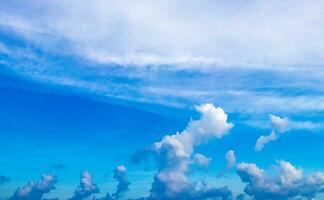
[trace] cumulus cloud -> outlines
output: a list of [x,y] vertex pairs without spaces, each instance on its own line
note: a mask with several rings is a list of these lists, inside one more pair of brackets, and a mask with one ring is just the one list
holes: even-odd
[[[206,190],[196,190],[196,184],[188,180],[187,175],[189,166],[193,163],[208,164],[209,162],[205,156],[201,154],[194,154],[194,148],[198,145],[205,143],[214,138],[220,138],[228,133],[228,132],[233,126],[233,124],[227,122],[227,114],[222,109],[211,104],[204,104],[196,107],[201,116],[200,119],[190,121],[186,129],[181,132],[178,132],[173,135],[167,135],[159,142],[154,143],[152,151],[154,152],[157,163],[158,172],[155,175],[150,192],[150,199],[185,199],[198,198],[197,195],[201,197],[205,195],[214,193],[215,188]],[[226,190],[220,190],[224,192]]]
[[123,165],[119,165],[121,166],[117,166],[114,170],[113,177],[117,182],[117,185],[116,190],[111,196],[108,192],[105,197],[101,198],[97,198],[95,197],[92,199],[97,200],[116,200],[122,198],[124,195],[129,189],[130,182],[128,181],[127,172],[126,174],[127,170],[126,167]]
[[54,185],[57,181],[56,177],[52,175],[42,175],[40,181],[31,181],[26,185],[17,189],[9,200],[40,200],[44,194],[48,193],[52,190],[55,189]]
[[236,158],[235,154],[233,150],[229,150],[225,155],[226,165],[226,169],[222,171],[217,175],[219,176],[223,176],[236,166]]
[[253,163],[242,163],[238,164],[237,169],[237,173],[240,177],[242,182],[246,184],[245,189],[244,188],[245,193],[252,197],[256,200],[273,199],[288,200],[289,198],[302,197],[309,199],[315,198],[318,193],[324,192],[324,173],[318,172],[312,174],[308,176],[304,176],[303,170],[294,166],[290,163],[283,160],[277,161],[278,165],[275,169],[276,173],[273,175],[268,174],[263,170],[259,168]]
[[94,183],[93,182],[91,174],[87,171],[82,171],[80,177],[80,184],[75,190],[73,196],[68,200],[80,200],[85,199],[92,195],[92,194],[99,193],[100,191],[99,187]]
[[273,130],[270,135],[263,136],[263,135],[258,138],[255,146],[255,151],[260,151],[264,148],[265,144],[266,144],[271,141],[274,141],[279,137]]
[[213,158],[209,158],[199,153],[195,153],[197,154],[194,154],[193,158],[193,162],[199,166],[199,167],[203,168],[207,168],[209,165],[212,159]]
[[290,124],[291,124],[290,120],[287,118],[283,118],[273,115],[269,115],[271,125],[272,129],[273,130],[280,133],[283,133],[288,131],[292,128]]
[[116,192],[111,195],[116,199],[120,199],[129,189],[130,181],[129,183],[126,173],[127,168],[122,165],[121,165],[117,167],[116,168],[114,171],[114,179],[118,182]]
[[225,155],[225,157],[227,164],[227,168],[228,170],[234,168],[236,164],[236,158],[235,154],[233,150],[229,150]]
[[[232,197],[232,192],[227,188],[229,187],[225,186],[220,188],[209,188],[206,186],[200,190],[195,193],[191,198],[187,198],[187,199],[198,200],[206,200],[213,199],[226,200],[230,200]],[[180,200],[182,198],[178,199]]]
[[255,147],[255,151],[260,151],[264,148],[265,144],[269,143],[269,142],[277,140],[280,136],[280,135],[285,133],[293,129],[310,129],[317,128],[317,125],[311,122],[305,121],[306,122],[298,121],[293,121],[287,118],[283,118],[278,116],[273,115],[269,115],[272,132],[268,135],[263,135],[258,138]]

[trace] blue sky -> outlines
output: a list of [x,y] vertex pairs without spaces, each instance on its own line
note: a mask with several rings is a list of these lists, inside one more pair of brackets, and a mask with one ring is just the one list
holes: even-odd
[[[324,79],[323,62],[324,6],[322,1],[199,1],[119,1],[99,0],[95,2],[81,1],[37,1],[33,0],[21,1],[0,1],[0,199],[41,199],[48,198],[71,199],[103,198],[108,191],[116,200],[119,187],[122,199],[146,197],[150,199],[208,199],[206,195],[224,195],[223,199],[235,199],[237,195],[244,194],[244,199],[282,199],[311,198],[320,199],[324,184],[324,134]],[[77,191],[87,191],[89,195],[78,196]],[[20,190],[26,183],[30,193]],[[230,156],[224,156],[231,150],[235,153]],[[88,186],[82,184],[82,180],[87,180]],[[31,180],[39,181],[28,185]],[[134,163],[134,157],[141,161]]]

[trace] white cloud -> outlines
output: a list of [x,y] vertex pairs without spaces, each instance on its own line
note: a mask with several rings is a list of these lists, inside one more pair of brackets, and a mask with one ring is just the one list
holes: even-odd
[[[197,160],[197,153],[193,155],[194,151],[194,147],[215,138],[219,138],[225,135],[233,126],[233,124],[227,122],[227,115],[221,108],[217,108],[212,104],[204,104],[200,106],[197,106],[197,110],[201,113],[200,119],[190,121],[186,129],[179,133],[165,136],[161,141],[154,144],[153,151],[155,152],[157,161],[158,171],[155,176],[152,186],[150,198],[155,199],[182,198],[189,198],[198,195],[195,185],[187,179],[187,174],[190,164]],[[206,161],[205,157],[202,155],[199,157]]]
[[114,171],[114,179],[118,182],[116,192],[111,195],[115,198],[113,199],[120,199],[129,189],[130,182],[128,180],[126,173],[127,170],[125,166],[123,165],[121,165],[117,167],[116,168]]
[[142,65],[150,64],[199,65],[221,65],[262,66],[306,64],[321,64],[323,60],[322,52],[324,48],[321,35],[323,35],[323,15],[319,14],[323,11],[323,2],[319,0],[310,2],[302,0],[282,2],[278,0],[269,2],[251,1],[247,2],[229,1],[170,1],[143,1],[139,2],[123,1],[100,0],[95,3],[84,1],[69,1],[57,0],[38,3],[29,0],[23,2],[13,1],[0,3],[2,14],[0,25],[14,28],[37,41],[40,37],[32,37],[30,32],[37,33],[66,40],[72,45],[72,49],[75,53],[97,62]]
[[270,114],[269,116],[272,129],[272,130],[277,132],[282,133],[289,131],[291,129],[291,125],[290,125],[291,123],[289,119],[285,118],[283,118],[273,115]]
[[274,140],[278,139],[279,136],[273,131],[269,134],[271,135],[267,135],[265,136],[263,135],[258,138],[256,143],[255,148],[256,151],[260,151],[264,148],[265,144],[266,144],[271,141],[276,141]]
[[203,168],[207,168],[209,166],[212,159],[205,156],[201,154],[197,153],[195,154],[194,154],[193,158],[193,162],[199,166],[199,167]]
[[52,190],[55,189],[54,185],[57,181],[56,177],[52,175],[42,175],[40,181],[30,181],[29,183],[22,187],[17,189],[9,200],[41,200],[44,194],[48,193]]
[[226,165],[226,169],[225,169],[220,172],[219,171],[218,177],[220,177],[224,176],[233,169],[236,165],[236,159],[235,152],[233,150],[229,150],[225,155]]
[[82,200],[87,198],[93,194],[101,192],[98,186],[94,183],[93,182],[91,174],[87,171],[82,171],[80,177],[80,184],[75,190],[73,196],[68,200]]
[[[110,97],[127,100],[160,104],[177,107],[184,107],[205,102],[213,102],[230,112],[261,114],[269,112],[288,113],[313,112],[322,112],[324,108],[323,88],[319,86],[324,84],[322,65],[324,60],[322,54],[324,48],[322,19],[323,1],[317,0],[312,2],[301,0],[284,2],[277,0],[269,2],[205,1],[157,1],[153,3],[145,0],[140,2],[101,0],[91,3],[87,1],[65,1],[61,0],[36,2],[27,0],[22,2],[8,1],[0,3],[0,29],[9,29],[23,36],[18,39],[29,45],[7,46],[5,37],[0,45],[0,51],[10,54],[10,60],[0,61],[21,74],[35,80],[88,92],[92,95],[98,95],[102,98]],[[61,62],[65,57],[77,59],[80,63]],[[125,68],[106,63],[113,63],[129,66]],[[119,79],[137,81],[131,83],[119,81]],[[38,54],[32,47],[48,54]],[[53,55],[60,59],[52,60]],[[288,94],[285,90],[295,91]],[[95,78],[86,79],[90,76]]]
[[235,154],[233,150],[229,150],[225,155],[225,157],[227,164],[227,169],[229,170],[235,167],[236,163],[236,158]]
[[276,173],[273,175],[268,174],[263,170],[259,168],[253,163],[242,163],[238,164],[237,168],[237,172],[241,179],[244,184],[246,182],[245,193],[251,196],[256,200],[269,199],[288,199],[298,197],[303,197],[309,199],[315,198],[317,194],[323,192],[324,184],[324,173],[318,172],[312,174],[308,176],[304,176],[302,169],[297,168],[290,163],[283,160],[279,160],[276,168]]
[[264,148],[265,144],[269,143],[269,142],[277,140],[280,136],[282,134],[294,129],[312,129],[317,128],[321,125],[306,121],[305,122],[301,121],[293,121],[287,118],[283,118],[273,115],[269,115],[272,132],[268,135],[263,135],[258,138],[256,143],[255,148],[256,151],[260,151]]
[[[206,101],[221,103],[222,107],[230,112],[236,112],[252,114],[262,114],[276,111],[282,113],[298,114],[304,112],[322,112],[324,109],[324,97],[320,88],[316,86],[323,84],[320,80],[321,75],[314,79],[315,74],[320,72],[310,70],[305,72],[313,77],[308,77],[301,74],[298,70],[294,70],[284,73],[265,71],[271,73],[280,78],[270,83],[260,74],[260,70],[253,75],[253,70],[241,72],[227,69],[226,70],[212,71],[203,74],[201,78],[195,79],[191,77],[190,82],[183,77],[180,84],[175,81],[168,79],[169,82],[175,84],[164,87],[160,85],[155,87],[150,86],[141,88],[141,92],[149,96],[157,97],[161,100],[176,101],[183,105]],[[282,89],[293,90],[301,90],[309,91],[316,90],[316,94],[308,94],[288,95],[280,90]],[[290,87],[286,81],[292,73],[300,77],[294,81],[292,77],[289,83],[293,83]],[[320,124],[309,123],[305,123],[304,126],[320,126]],[[274,88],[273,91],[261,91],[267,87]],[[308,82],[309,86],[305,86],[303,82]],[[248,73],[251,76],[245,77]],[[206,81],[208,86],[206,89]],[[275,89],[280,85],[280,88]],[[303,124],[299,123],[300,127]]]

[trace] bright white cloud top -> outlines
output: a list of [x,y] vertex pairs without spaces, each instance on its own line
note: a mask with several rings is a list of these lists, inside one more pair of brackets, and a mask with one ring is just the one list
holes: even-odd
[[287,118],[283,118],[273,115],[269,115],[272,132],[268,135],[263,135],[258,138],[255,146],[255,150],[257,151],[261,151],[267,143],[277,140],[280,136],[282,134],[286,133],[291,130],[294,129],[314,129],[319,128],[319,124],[313,123],[308,121],[302,122],[304,121],[294,121],[290,120]]
[[314,173],[308,176],[303,176],[303,170],[295,167],[290,163],[283,160],[279,160],[275,175],[268,174],[263,170],[259,168],[253,163],[242,163],[238,164],[237,168],[237,172],[243,182],[246,183],[245,192],[256,200],[271,199],[285,199],[301,197],[308,199],[314,199],[318,193],[322,193],[324,185],[324,174],[320,172]]
[[161,141],[154,144],[153,151],[156,155],[158,170],[154,178],[151,191],[150,198],[155,199],[170,199],[174,198],[179,199],[183,198],[188,199],[195,199],[204,194],[205,192],[197,190],[195,183],[188,180],[187,175],[189,167],[193,160],[200,165],[210,163],[202,154],[194,154],[194,148],[198,145],[205,143],[214,138],[220,138],[227,134],[229,130],[233,127],[233,124],[227,122],[227,115],[222,109],[211,104],[204,104],[197,107],[197,111],[199,111],[201,115],[200,119],[196,120],[190,121],[186,129],[179,133],[165,136]]

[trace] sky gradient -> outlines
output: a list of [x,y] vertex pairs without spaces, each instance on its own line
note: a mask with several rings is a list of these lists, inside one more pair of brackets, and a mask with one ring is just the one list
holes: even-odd
[[202,199],[271,199],[275,200],[296,199],[322,199],[324,190],[324,55],[324,3],[320,1],[208,1],[123,1],[98,0],[93,2],[74,0],[69,1],[5,0],[0,3],[0,200],[81,199],[111,200],[116,199]]

